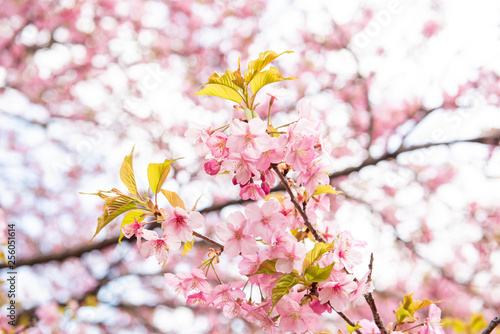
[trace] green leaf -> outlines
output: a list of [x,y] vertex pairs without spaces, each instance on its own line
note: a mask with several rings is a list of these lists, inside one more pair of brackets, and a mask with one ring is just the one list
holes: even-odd
[[335,194],[343,193],[342,191],[338,191],[330,185],[319,185],[315,190],[315,191],[312,196],[316,196],[317,195],[326,193]]
[[406,309],[400,306],[397,311],[396,315],[396,319],[398,323],[403,324],[401,323],[413,322],[417,320],[418,319]]
[[185,256],[193,247],[194,243],[194,239],[193,239],[190,241],[184,242],[182,256],[181,254],[181,258]]
[[157,194],[160,190],[168,175],[171,169],[170,164],[179,159],[171,160],[166,160],[162,163],[150,163],[147,169],[149,185],[153,193]]
[[322,257],[322,255],[334,249],[334,245],[333,243],[329,244],[321,242],[317,242],[314,246],[313,250],[312,250],[307,253],[303,263],[303,271],[304,271],[312,265]]
[[172,206],[173,207],[180,207],[185,210],[185,206],[184,203],[177,193],[163,189],[160,189],[161,192],[167,199]]
[[425,299],[421,301],[417,300],[413,300],[412,294],[408,294],[404,296],[403,303],[400,303],[396,316],[398,323],[413,322],[417,320],[415,316],[415,312],[432,304],[436,303],[441,301],[432,301]]
[[225,74],[221,76],[215,72],[210,76],[207,82],[203,88],[198,92],[193,95],[209,95],[221,97],[239,103],[243,100],[242,96],[239,92],[240,88],[239,85],[240,83],[238,77],[232,71],[226,70]]
[[262,53],[260,53],[258,59],[250,61],[244,75],[245,81],[247,84],[251,82],[255,75],[259,72],[275,59],[281,55],[285,53],[291,53],[294,51],[287,51],[277,54],[273,51],[269,50]]
[[320,268],[318,263],[312,267],[307,268],[305,271],[305,276],[309,282],[320,282],[324,281],[328,279],[335,263],[332,264],[324,268]]
[[246,108],[245,107],[244,112],[245,116],[248,121],[249,121],[254,118],[259,118],[258,114],[253,110]]
[[135,222],[134,217],[138,222],[142,222],[143,221],[145,217],[143,216],[144,212],[143,211],[133,210],[135,211],[128,212],[123,219],[121,224],[120,231],[120,236],[118,241],[121,245],[121,241],[124,235],[123,236],[122,228],[126,225],[131,224]]
[[270,69],[265,71],[256,73],[253,78],[250,82],[250,86],[252,91],[254,95],[263,87],[269,84],[281,81],[288,80],[293,80],[298,78],[294,77],[284,78],[281,73],[277,68],[271,67]]
[[138,193],[133,169],[133,162],[132,164],[133,156],[134,148],[133,148],[131,153],[125,157],[121,166],[120,173],[120,177],[122,181],[125,185],[131,194],[134,195]]
[[267,260],[263,261],[259,267],[257,271],[247,276],[251,276],[259,274],[271,274],[276,273],[276,269],[275,266],[278,259],[276,258],[277,259]]
[[289,293],[291,288],[298,284],[302,282],[301,278],[299,276],[291,274],[284,274],[276,283],[275,287],[273,289],[271,298],[273,307],[280,301],[283,296]]
[[351,326],[348,324],[346,324],[347,329],[350,334],[351,334],[355,331],[361,328],[363,328],[363,327],[359,325],[359,321],[358,321],[355,326]]
[[95,234],[90,241],[91,242],[100,231],[107,225],[117,217],[121,214],[131,210],[137,208],[134,198],[127,196],[109,196],[104,200],[106,201],[103,207],[103,214],[98,219],[98,223]]

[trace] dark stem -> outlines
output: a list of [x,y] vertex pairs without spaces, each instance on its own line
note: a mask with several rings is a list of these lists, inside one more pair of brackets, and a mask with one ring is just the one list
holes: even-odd
[[[376,306],[375,301],[371,293],[366,293],[364,297],[370,308],[374,318],[374,320],[381,333],[382,334],[388,334],[383,321],[378,311]],[[371,277],[373,269],[373,264],[374,258],[372,253],[370,257],[369,270],[368,279],[367,277],[367,282],[371,282]]]
[[500,315],[496,317],[489,323],[488,327],[480,334],[490,334],[495,328],[496,327],[500,324]]
[[302,207],[298,202],[290,187],[290,186],[285,176],[281,173],[276,165],[272,163],[272,168],[277,174],[290,197],[291,200],[295,207],[302,217],[305,225],[313,235],[316,241],[326,243],[326,241],[312,225],[308,218],[308,217]]
[[[355,327],[356,325],[349,317],[342,312],[336,311],[329,302],[327,304],[343,319],[346,323],[352,327]],[[358,328],[354,331],[358,334],[362,334],[361,333]]]
[[211,238],[201,234],[195,231],[193,231],[193,235],[210,243],[220,248],[222,252],[224,250],[224,246],[221,244],[212,239]]

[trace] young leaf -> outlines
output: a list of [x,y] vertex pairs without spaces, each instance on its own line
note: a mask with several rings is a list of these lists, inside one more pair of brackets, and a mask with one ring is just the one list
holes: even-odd
[[239,82],[237,77],[232,71],[226,70],[225,74],[221,76],[215,72],[210,76],[207,82],[203,88],[198,92],[193,95],[209,95],[221,97],[239,103],[243,100],[242,96],[239,92]]
[[120,173],[120,178],[127,188],[130,193],[130,194],[135,195],[138,193],[133,169],[133,162],[132,164],[133,156],[134,148],[133,148],[131,153],[125,157],[121,166]]
[[245,116],[248,121],[255,118],[259,118],[258,114],[254,111],[250,109],[246,108],[245,107],[244,112]]
[[326,193],[335,194],[343,193],[342,191],[338,191],[334,189],[331,185],[319,185],[315,190],[315,191],[312,196],[316,196],[317,195]]
[[257,271],[247,276],[250,276],[260,274],[271,274],[276,273],[276,269],[275,266],[278,259],[274,259],[270,260],[269,259],[262,262]]
[[138,222],[142,222],[143,221],[145,217],[143,216],[144,212],[142,211],[135,210],[127,213],[123,219],[121,224],[120,231],[120,236],[118,241],[121,245],[121,241],[124,235],[123,236],[122,228],[126,225],[131,224],[135,222],[136,218]]
[[185,254],[189,252],[193,247],[194,243],[194,239],[190,240],[192,241],[188,241],[184,243],[183,247],[183,251],[181,257],[181,258],[185,256]]
[[100,231],[107,225],[117,217],[121,214],[136,208],[135,199],[127,196],[116,196],[114,197],[110,196],[105,199],[106,201],[103,207],[103,214],[98,219],[98,223],[95,234],[90,241],[91,242]]
[[171,160],[166,160],[162,163],[150,163],[147,169],[149,185],[153,193],[157,194],[160,190],[168,175],[170,171],[170,164],[179,159]]
[[173,207],[180,207],[185,210],[185,206],[184,203],[177,193],[163,189],[160,189],[161,192],[167,199],[172,206]]
[[247,84],[251,82],[255,75],[259,72],[275,59],[281,55],[285,53],[291,53],[294,51],[287,51],[277,54],[269,49],[263,53],[260,53],[258,59],[250,61],[244,75],[245,81]]
[[335,245],[333,243],[329,244],[320,242],[317,243],[316,243],[313,249],[307,253],[303,263],[303,271],[310,267],[313,263],[317,261],[321,258],[323,254],[333,250],[334,246]]
[[441,324],[443,328],[449,327],[453,327],[453,332],[459,334],[463,333],[467,333],[467,327],[464,321],[458,318],[455,318],[447,317],[442,319]]
[[275,286],[272,291],[272,295],[271,298],[273,307],[275,306],[283,296],[289,293],[291,288],[298,284],[302,281],[300,277],[296,275],[289,274],[285,274],[277,281]]
[[335,263],[332,264],[324,268],[320,268],[318,263],[312,267],[307,268],[305,271],[305,276],[309,282],[320,282],[324,281],[328,279]]
[[355,326],[351,326],[348,324],[346,324],[347,329],[350,334],[351,334],[355,331],[363,327],[359,325],[359,321],[358,321]]
[[0,260],[7,266],[9,265],[6,259],[4,252],[1,249],[0,252]]
[[250,86],[253,94],[255,95],[260,89],[266,85],[277,82],[285,80],[290,80],[297,79],[297,77],[284,78],[281,73],[277,68],[271,67],[270,69],[265,71],[256,73],[253,78],[250,82]]
[[404,298],[402,303],[400,303],[396,316],[398,323],[413,322],[417,320],[415,316],[415,312],[432,304],[436,303],[441,301],[432,301],[425,299],[422,301],[417,300],[413,300],[412,294],[407,294]]
[[488,325],[483,315],[478,313],[472,313],[470,317],[467,325],[470,329],[470,333],[476,333],[483,329],[485,329]]

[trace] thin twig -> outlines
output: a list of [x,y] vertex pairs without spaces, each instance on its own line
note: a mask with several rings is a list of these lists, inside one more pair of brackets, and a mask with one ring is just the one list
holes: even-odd
[[[366,294],[365,293],[364,297],[370,308],[375,322],[381,333],[382,334],[388,334],[387,329],[386,331],[385,325],[377,309],[374,298],[373,297],[371,292],[370,292]],[[373,253],[371,253],[369,267],[369,274],[366,282],[370,282],[373,269],[373,264],[374,258]]]
[[295,207],[302,217],[305,225],[313,235],[316,241],[323,242],[325,243],[327,241],[320,234],[312,225],[307,215],[297,200],[291,189],[289,184],[284,175],[278,169],[277,165],[272,164],[272,168],[277,174],[290,197],[291,200]]
[[489,323],[488,327],[480,334],[490,334],[500,323],[500,315],[496,317]]
[[224,246],[221,244],[210,238],[195,231],[193,231],[193,235],[210,243],[220,248],[222,252],[224,250]]

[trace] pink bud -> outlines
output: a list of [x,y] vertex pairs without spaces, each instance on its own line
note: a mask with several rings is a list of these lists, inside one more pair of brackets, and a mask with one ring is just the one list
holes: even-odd
[[270,193],[271,189],[270,184],[266,182],[262,182],[261,187],[264,192],[266,195]]
[[216,175],[219,171],[221,167],[221,164],[215,160],[214,159],[209,161],[204,164],[204,168],[207,174],[212,175]]

